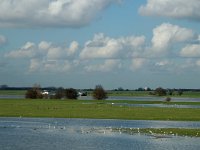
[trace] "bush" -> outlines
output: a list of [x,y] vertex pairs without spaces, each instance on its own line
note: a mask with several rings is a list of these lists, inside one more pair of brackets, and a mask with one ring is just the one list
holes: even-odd
[[94,90],[93,93],[93,98],[99,100],[106,99],[107,97],[107,93],[106,92],[101,85],[97,85]]
[[66,98],[71,99],[77,99],[78,95],[78,91],[77,93],[76,89],[70,88],[65,90],[65,94]]
[[27,90],[26,94],[25,95],[26,98],[35,99],[39,99],[43,98],[43,96],[39,87],[34,87],[31,89]]
[[167,93],[166,90],[160,87],[158,88],[156,88],[155,93],[156,95],[161,96],[166,96]]
[[170,102],[171,100],[171,98],[170,97],[166,97],[165,100],[166,102]]

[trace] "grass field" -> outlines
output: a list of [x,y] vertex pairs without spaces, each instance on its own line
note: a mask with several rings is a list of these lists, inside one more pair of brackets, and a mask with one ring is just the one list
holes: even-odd
[[25,95],[26,91],[27,90],[0,90],[0,95]]
[[[26,117],[45,117],[68,118],[84,118],[107,119],[111,119],[144,120],[173,120],[196,121],[200,121],[200,109],[189,109],[183,108],[185,109],[177,108],[154,108],[136,107],[120,106],[112,105],[110,100],[108,104],[107,101],[100,101],[68,100],[29,100],[26,99],[22,100],[0,100],[0,117],[20,117],[18,116]],[[192,103],[198,105],[200,103]],[[116,103],[118,101],[113,101]],[[135,102],[138,103],[140,102]]]
[[122,133],[130,134],[130,135],[138,133],[141,134],[148,134],[155,137],[156,138],[162,138],[167,136],[165,135],[172,136],[185,136],[196,137],[200,137],[200,129],[193,129],[177,128],[136,128],[138,129],[134,128],[116,128],[112,130],[123,132]]

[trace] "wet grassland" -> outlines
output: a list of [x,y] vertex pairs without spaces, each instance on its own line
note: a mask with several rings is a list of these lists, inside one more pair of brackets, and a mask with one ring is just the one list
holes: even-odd
[[123,105],[119,105],[122,103],[137,104],[163,104],[170,105],[168,104],[180,105],[184,104],[185,105],[200,105],[200,102],[179,102],[145,101],[123,101],[112,100],[106,101],[84,100],[48,100],[40,99],[42,100],[20,99],[14,99],[6,100],[0,99],[0,117],[20,117],[18,116],[26,117],[42,117],[65,118],[84,118],[107,119],[115,119],[138,120],[165,120],[188,121],[200,121],[200,108],[176,108],[142,107],[132,107]]
[[[200,102],[174,102],[152,101],[139,101],[117,100],[108,100],[110,101],[103,100],[99,101],[95,100],[48,100],[40,99],[42,100],[22,99],[0,99],[0,117],[35,117],[58,118],[76,118],[99,119],[112,119],[135,120],[153,120],[176,121],[200,121],[200,108],[170,108],[148,107],[138,107],[140,106],[132,107],[124,105],[120,105],[121,103],[134,104],[153,104],[176,105],[200,105]],[[139,132],[144,133],[169,134],[176,135],[184,135],[196,137],[200,137],[200,128],[194,129],[172,128],[164,128],[162,129],[140,129]],[[131,133],[138,132],[138,129],[122,129],[123,132]]]

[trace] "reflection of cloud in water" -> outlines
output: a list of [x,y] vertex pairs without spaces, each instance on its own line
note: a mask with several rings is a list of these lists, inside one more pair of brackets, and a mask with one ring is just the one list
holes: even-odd
[[[186,149],[190,146],[190,150],[194,150],[198,149],[199,145],[199,138],[194,138],[180,137],[172,136],[172,138],[166,138],[160,137],[150,133],[146,134],[138,134],[138,127],[140,131],[141,126],[146,127],[150,127],[161,126],[165,125],[166,127],[177,125],[177,126],[181,125],[186,127],[190,127],[194,126],[199,127],[199,123],[195,122],[178,122],[146,121],[138,121],[116,120],[107,120],[85,119],[68,119],[32,118],[0,118],[0,137],[2,137],[0,141],[0,149],[5,149],[6,147],[17,150],[26,149],[32,150],[37,149],[44,150],[48,149],[49,150],[61,149],[86,150],[90,149],[103,150],[107,149],[114,150],[128,149],[126,150],[139,149],[157,150],[164,149]],[[133,133],[126,133],[128,129],[132,129]]]

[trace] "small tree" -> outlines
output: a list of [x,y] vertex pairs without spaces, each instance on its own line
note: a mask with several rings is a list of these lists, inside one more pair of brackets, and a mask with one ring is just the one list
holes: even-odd
[[34,99],[38,99],[43,98],[43,96],[41,92],[40,87],[39,85],[34,85],[33,88],[32,88],[28,90],[27,91],[25,95],[26,98]]
[[70,88],[65,90],[65,94],[66,98],[71,99],[77,99],[78,95],[78,91],[77,93],[76,89]]
[[165,100],[166,102],[170,102],[171,100],[171,98],[170,97],[166,97]]
[[107,97],[107,93],[106,92],[101,85],[97,85],[94,90],[93,93],[93,98],[99,100],[106,99]]

